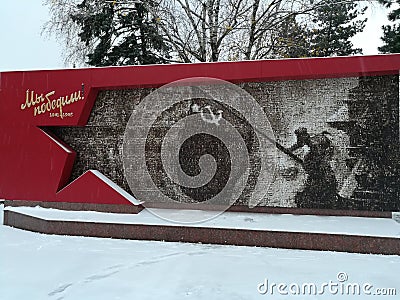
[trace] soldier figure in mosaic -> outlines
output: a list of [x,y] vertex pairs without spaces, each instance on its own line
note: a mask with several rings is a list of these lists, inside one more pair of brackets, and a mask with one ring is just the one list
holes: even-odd
[[304,157],[302,166],[307,174],[307,179],[305,183],[304,190],[297,193],[295,197],[295,202],[299,208],[334,208],[338,202],[337,189],[337,183],[335,175],[330,164],[334,150],[331,140],[327,136],[328,132],[323,132],[319,134],[311,136],[303,126],[295,131],[297,142],[287,150],[291,152],[308,145],[309,151]]

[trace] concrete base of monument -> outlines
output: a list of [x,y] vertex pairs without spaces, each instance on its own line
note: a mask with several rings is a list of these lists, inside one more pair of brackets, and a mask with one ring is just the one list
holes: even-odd
[[26,230],[48,234],[142,240],[153,240],[173,242],[183,242],[213,244],[221,244],[315,250],[400,255],[400,224],[390,218],[374,218],[339,216],[326,216],[256,213],[240,212],[226,212],[210,220],[195,224],[186,224],[174,223],[157,217],[154,213],[160,213],[164,217],[170,215],[172,220],[178,215],[202,214],[205,220],[214,212],[196,210],[152,209],[153,213],[146,209],[137,214],[111,213],[87,211],[75,211],[54,209],[39,207],[16,207],[6,206],[4,210],[4,225]]

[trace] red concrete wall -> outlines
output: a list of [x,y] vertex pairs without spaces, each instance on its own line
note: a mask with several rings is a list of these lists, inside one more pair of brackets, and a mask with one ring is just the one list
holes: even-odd
[[132,204],[127,199],[94,173],[87,172],[66,187],[76,154],[73,150],[52,138],[42,130],[40,126],[85,126],[99,90],[144,87],[157,87],[175,80],[191,77],[212,77],[234,82],[329,78],[398,74],[400,67],[400,54],[392,55],[362,56],[329,58],[275,60],[163,65],[44,71],[10,72],[0,73],[0,198],[12,200],[25,200],[115,204]]

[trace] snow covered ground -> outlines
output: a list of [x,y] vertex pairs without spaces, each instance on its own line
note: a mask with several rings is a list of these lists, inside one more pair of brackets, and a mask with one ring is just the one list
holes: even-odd
[[[120,240],[58,236],[50,236],[23,231],[0,225],[0,300],[17,299],[165,299],[334,299],[398,299],[400,292],[399,272],[400,268],[400,256],[367,255],[342,253],[212,245]],[[354,295],[350,285],[360,287],[360,295]],[[379,293],[393,294],[395,291],[397,295],[373,295]],[[3,206],[0,211],[2,225]]]

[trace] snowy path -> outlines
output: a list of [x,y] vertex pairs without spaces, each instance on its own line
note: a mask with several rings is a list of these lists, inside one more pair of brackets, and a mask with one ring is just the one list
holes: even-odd
[[400,256],[368,255],[246,247],[119,240],[57,236],[49,236],[19,230],[0,225],[0,300],[21,299],[37,300],[48,299],[60,300],[75,299],[167,299],[293,299],[365,299],[366,296],[333,295],[327,292],[322,295],[299,296],[281,295],[275,290],[273,296],[269,294],[260,295],[256,287],[267,278],[270,282],[291,284],[314,283],[318,286],[330,280],[338,282],[336,277],[339,272],[347,272],[348,282],[361,284],[370,283],[374,288],[397,288],[397,296],[368,296],[367,299],[396,299],[400,293],[400,284],[398,273],[400,266]]

